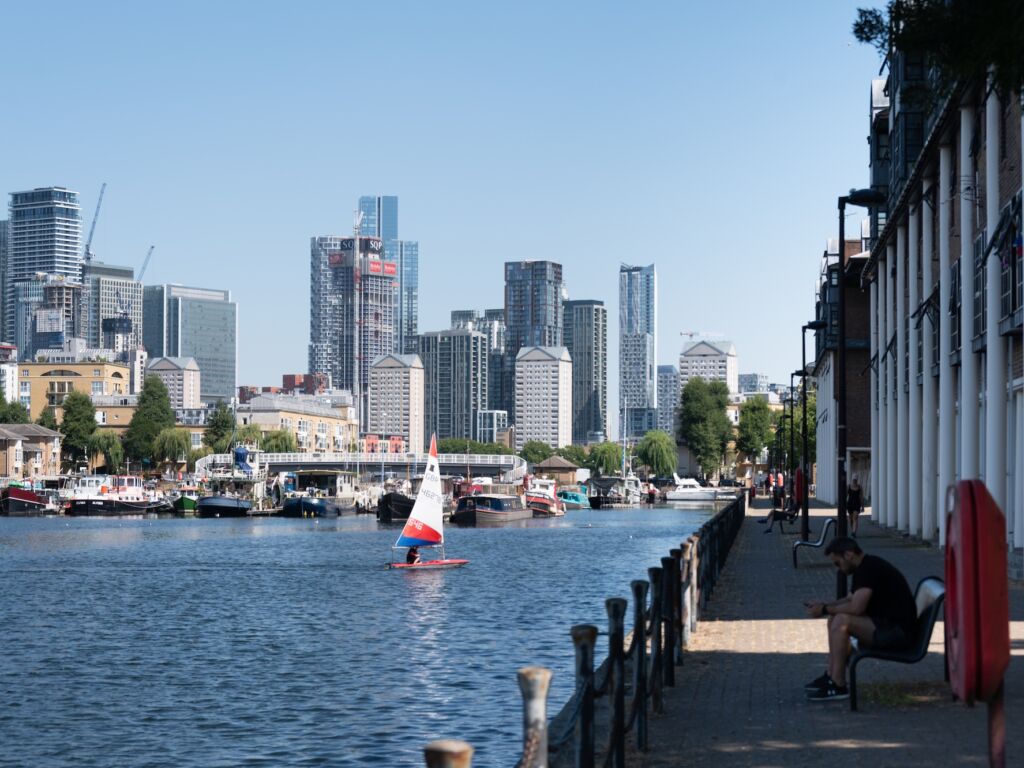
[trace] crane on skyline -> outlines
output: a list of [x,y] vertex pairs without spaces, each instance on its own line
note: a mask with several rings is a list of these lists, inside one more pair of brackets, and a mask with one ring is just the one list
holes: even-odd
[[144,275],[148,266],[153,252],[155,248],[155,245],[151,245],[148,250],[141,267],[138,275],[136,279],[137,282],[141,282]]
[[98,218],[107,184],[104,182],[102,183],[87,239],[84,247],[84,251],[83,255],[84,259],[87,264],[92,260],[93,255],[91,250],[91,246]]

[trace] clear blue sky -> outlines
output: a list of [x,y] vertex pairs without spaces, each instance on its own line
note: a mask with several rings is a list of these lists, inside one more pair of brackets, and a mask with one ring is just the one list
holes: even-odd
[[657,265],[659,284],[659,363],[677,363],[682,330],[716,331],[736,342],[742,372],[758,371],[782,382],[800,364],[799,327],[813,315],[815,285],[826,238],[836,234],[836,196],[867,183],[869,85],[880,67],[876,51],[853,41],[850,28],[858,2],[634,3],[435,2],[232,2],[8,4],[3,10],[3,119],[0,123],[0,193],[60,184],[80,191],[86,228],[102,181],[109,183],[93,246],[99,260],[139,267],[150,243],[157,247],[144,280],[230,289],[240,306],[239,383],[278,385],[281,373],[306,371],[309,316],[309,237],[348,233],[359,194],[399,194],[401,236],[421,242],[421,331],[446,328],[451,308],[502,306],[504,260],[549,259],[561,262],[571,298],[603,298],[609,309],[609,407],[617,413],[617,273],[619,262]]

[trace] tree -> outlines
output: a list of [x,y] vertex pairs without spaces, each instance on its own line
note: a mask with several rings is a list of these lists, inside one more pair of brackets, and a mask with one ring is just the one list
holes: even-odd
[[0,422],[9,424],[30,423],[31,421],[29,411],[19,402],[12,402],[3,404],[0,414]]
[[521,457],[531,464],[539,463],[550,457],[553,453],[552,448],[545,443],[538,441],[527,441],[520,453]]
[[106,468],[109,472],[117,473],[121,471],[124,455],[124,451],[121,439],[113,430],[96,430],[89,438],[86,450],[90,458],[103,455]]
[[658,430],[653,430],[646,433],[636,446],[636,454],[647,467],[652,475],[661,476],[666,476],[675,472],[678,465],[678,459],[675,441],[668,433]]
[[297,451],[297,442],[295,436],[290,430],[281,430],[271,431],[264,436],[262,445],[265,452],[270,453],[292,453]]
[[235,440],[241,443],[259,443],[263,438],[263,433],[258,425],[249,423],[237,430]]
[[579,467],[583,467],[587,466],[588,455],[584,447],[576,445],[570,445],[555,450],[555,454],[572,462]]
[[741,405],[736,446],[738,451],[750,457],[753,463],[767,444],[771,433],[771,415],[765,398],[755,396]]
[[213,453],[212,449],[208,446],[205,445],[198,448],[190,450],[188,456],[188,467],[189,471],[194,471],[196,463],[199,459],[204,457]]
[[592,446],[589,451],[586,466],[597,474],[607,474],[614,475],[621,472],[622,464],[622,445],[608,441]]
[[129,458],[144,461],[151,460],[154,455],[154,443],[158,435],[165,429],[174,427],[175,421],[174,413],[171,407],[166,385],[157,376],[149,376],[145,380],[139,396],[138,406],[126,432],[124,440],[125,450]]
[[63,419],[60,426],[60,430],[64,436],[62,443],[64,453],[73,461],[86,459],[90,454],[88,450],[90,438],[97,428],[95,416],[95,409],[89,397],[81,392],[73,391],[65,397],[63,404]]
[[235,426],[235,417],[223,402],[218,402],[207,423],[203,438],[203,443],[211,448],[217,453],[225,453],[228,449]]
[[679,413],[679,436],[689,449],[704,473],[709,474],[721,466],[725,456],[727,445],[732,436],[732,426],[726,413],[729,395],[727,385],[721,381],[706,382],[700,376],[689,380],[682,392]]
[[188,430],[174,427],[169,427],[162,430],[153,441],[153,458],[158,461],[176,464],[182,461],[186,461],[191,449],[191,434]]
[[56,419],[55,412],[52,406],[48,406],[44,408],[36,422],[39,425],[54,430],[58,430],[58,425]]
[[[816,392],[808,392],[807,404],[808,455],[810,464],[814,464],[816,453]],[[793,431],[793,437],[794,455],[790,462],[795,466],[802,464],[803,456],[803,444],[802,435],[803,427],[802,404],[798,398],[796,404]],[[780,444],[782,451],[788,453],[790,442],[790,414],[788,405],[783,412],[775,413],[775,427],[779,435]]]

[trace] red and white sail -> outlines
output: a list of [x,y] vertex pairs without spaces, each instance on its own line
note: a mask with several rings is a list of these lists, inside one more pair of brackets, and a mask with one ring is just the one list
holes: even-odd
[[422,483],[409,517],[394,547],[435,546],[443,544],[443,495],[436,446],[436,435],[432,435],[429,453]]

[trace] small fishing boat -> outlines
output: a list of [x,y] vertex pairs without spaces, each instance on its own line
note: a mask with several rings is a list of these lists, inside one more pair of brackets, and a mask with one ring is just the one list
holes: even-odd
[[[432,435],[429,454],[423,480],[407,522],[392,549],[392,561],[389,568],[411,571],[448,569],[463,566],[470,562],[465,559],[447,559],[444,548],[442,488],[436,446],[436,435]],[[440,559],[425,560],[418,557],[412,563],[394,560],[399,550],[414,548],[440,548]]]
[[178,493],[177,497],[173,499],[172,504],[175,513],[185,516],[191,516],[196,514],[199,495],[199,491],[198,487],[193,485],[186,486],[182,485],[177,489]]
[[528,489],[524,491],[526,505],[533,513],[534,517],[548,517],[564,515],[565,509],[557,495],[557,486],[555,480],[544,478],[533,478]]
[[562,489],[557,492],[558,497],[561,501],[566,510],[575,509],[591,509],[590,502],[586,494],[576,490]]

